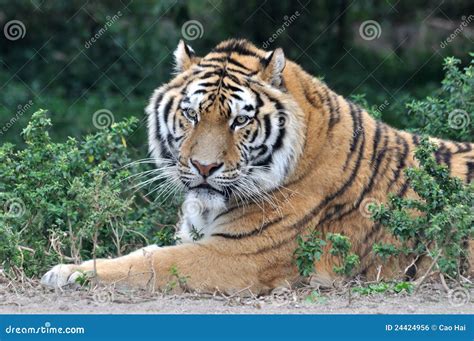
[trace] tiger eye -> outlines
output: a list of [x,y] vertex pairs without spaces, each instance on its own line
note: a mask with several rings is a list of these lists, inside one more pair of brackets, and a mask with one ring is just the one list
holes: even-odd
[[236,123],[241,125],[247,122],[248,118],[245,116],[237,116],[236,119]]
[[196,118],[197,116],[197,115],[196,111],[192,109],[188,109],[187,111],[186,109],[186,113],[188,117],[192,118]]

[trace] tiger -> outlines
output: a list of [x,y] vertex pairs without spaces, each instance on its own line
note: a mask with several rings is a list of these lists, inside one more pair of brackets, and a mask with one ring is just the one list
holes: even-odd
[[[374,118],[360,106],[335,93],[322,81],[305,72],[297,63],[287,59],[281,47],[267,52],[244,39],[231,39],[222,42],[203,57],[199,57],[190,45],[181,40],[174,52],[175,77],[154,91],[147,107],[149,153],[170,186],[175,186],[184,192],[183,210],[177,234],[181,242],[172,246],[148,246],[118,258],[90,260],[79,264],[58,264],[42,277],[41,282],[49,287],[62,287],[75,282],[82,272],[92,273],[100,283],[157,290],[164,289],[178,275],[185,279],[182,290],[233,293],[247,289],[256,294],[265,294],[279,287],[294,286],[304,281],[295,264],[295,250],[298,246],[298,238],[316,230],[323,239],[331,232],[350,237],[353,252],[359,256],[360,261],[355,275],[368,280],[405,278],[408,266],[414,263],[413,255],[393,257],[381,266],[371,249],[374,243],[397,243],[396,238],[379,223],[372,220],[361,208],[367,200],[385,204],[389,193],[408,198],[416,196],[403,170],[418,165],[413,153],[421,141],[418,135],[395,129]],[[474,177],[474,152],[472,143],[462,143],[430,138],[439,147],[435,158],[448,167],[451,175],[470,183]],[[334,266],[340,263],[340,259],[328,252],[329,245],[324,245],[321,257],[314,261],[314,273],[311,279],[323,286],[350,279],[334,272]],[[427,261],[417,260],[419,271]]]

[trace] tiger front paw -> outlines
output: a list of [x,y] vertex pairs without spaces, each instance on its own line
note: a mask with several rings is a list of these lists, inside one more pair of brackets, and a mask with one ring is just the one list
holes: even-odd
[[84,272],[78,271],[78,266],[73,264],[58,264],[42,276],[40,283],[46,287],[55,288],[60,288],[68,285],[75,284],[77,280],[81,275],[82,277]]

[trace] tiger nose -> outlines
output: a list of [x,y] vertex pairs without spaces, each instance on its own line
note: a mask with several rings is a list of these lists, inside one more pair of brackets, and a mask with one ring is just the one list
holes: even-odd
[[223,163],[213,163],[205,165],[196,160],[191,160],[191,162],[196,168],[200,174],[202,176],[205,178],[209,176],[213,173],[223,165]]

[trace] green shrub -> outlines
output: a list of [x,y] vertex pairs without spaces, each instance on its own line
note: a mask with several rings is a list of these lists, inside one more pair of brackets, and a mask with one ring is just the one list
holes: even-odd
[[[463,266],[467,257],[466,241],[473,237],[474,219],[474,185],[464,185],[460,179],[450,177],[448,168],[437,164],[433,155],[437,148],[429,143],[427,138],[423,138],[415,156],[421,167],[408,169],[405,173],[410,182],[410,186],[420,196],[419,200],[404,199],[392,196],[388,206],[382,205],[374,210],[374,219],[387,227],[400,241],[400,245],[378,243],[373,245],[373,251],[384,260],[399,254],[427,255],[433,259],[435,265],[443,274],[456,278],[464,271]],[[445,75],[440,89],[424,100],[412,101],[406,105],[409,111],[406,118],[407,124],[419,133],[462,141],[472,142],[474,138],[474,59],[464,70],[459,68],[460,60],[451,57],[445,59],[444,65]]]
[[[423,134],[460,141],[467,141],[472,142],[474,138],[474,59],[471,60],[471,64],[462,70],[458,67],[461,61],[453,57],[447,57],[444,62],[444,69],[446,73],[440,89],[436,91],[430,96],[423,100],[416,100],[406,104],[409,111],[407,116],[408,122],[408,126]],[[470,53],[472,58],[474,54]]]
[[426,255],[432,258],[434,263],[441,272],[453,278],[457,278],[463,269],[464,261],[467,257],[466,241],[474,236],[474,185],[465,185],[460,179],[449,176],[449,171],[446,166],[437,164],[433,154],[436,148],[426,137],[421,139],[420,145],[414,154],[420,165],[419,168],[409,168],[405,172],[412,188],[421,199],[408,199],[391,196],[389,204],[371,208],[373,212],[373,218],[387,227],[392,234],[400,241],[401,246],[386,244],[375,244],[373,248],[375,253],[385,259],[400,253],[419,255]]
[[333,244],[329,252],[331,255],[339,257],[341,262],[341,265],[333,267],[333,271],[337,274],[341,275],[350,276],[355,268],[359,265],[359,258],[355,253],[350,252],[352,245],[349,238],[340,234],[328,233],[328,240]]
[[30,124],[23,131],[26,148],[18,150],[11,144],[5,144],[0,147],[0,254],[1,266],[10,273],[32,277],[39,275],[52,265],[59,262],[76,262],[96,256],[103,257],[120,255],[150,242],[158,242],[162,245],[174,242],[171,237],[160,232],[163,226],[169,229],[175,221],[176,205],[173,201],[163,202],[158,200],[147,203],[142,199],[143,193],[131,190],[141,176],[135,176],[145,169],[142,163],[132,163],[126,141],[137,125],[137,119],[133,118],[112,125],[110,129],[104,129],[95,134],[86,136],[82,141],[70,138],[64,143],[52,142],[48,132],[52,124],[45,111],[41,110],[32,115]]
[[381,282],[379,283],[371,283],[367,285],[364,285],[352,288],[352,292],[358,293],[361,295],[370,295],[380,293],[388,293],[386,292],[400,293],[405,292],[409,294],[413,292],[414,287],[413,283],[407,282],[399,282],[391,283]]
[[310,276],[314,271],[314,265],[315,261],[319,260],[323,252],[323,248],[326,244],[326,242],[319,238],[319,233],[313,230],[311,233],[306,236],[297,236],[297,242],[298,246],[294,253],[296,264],[300,274],[305,277]]

